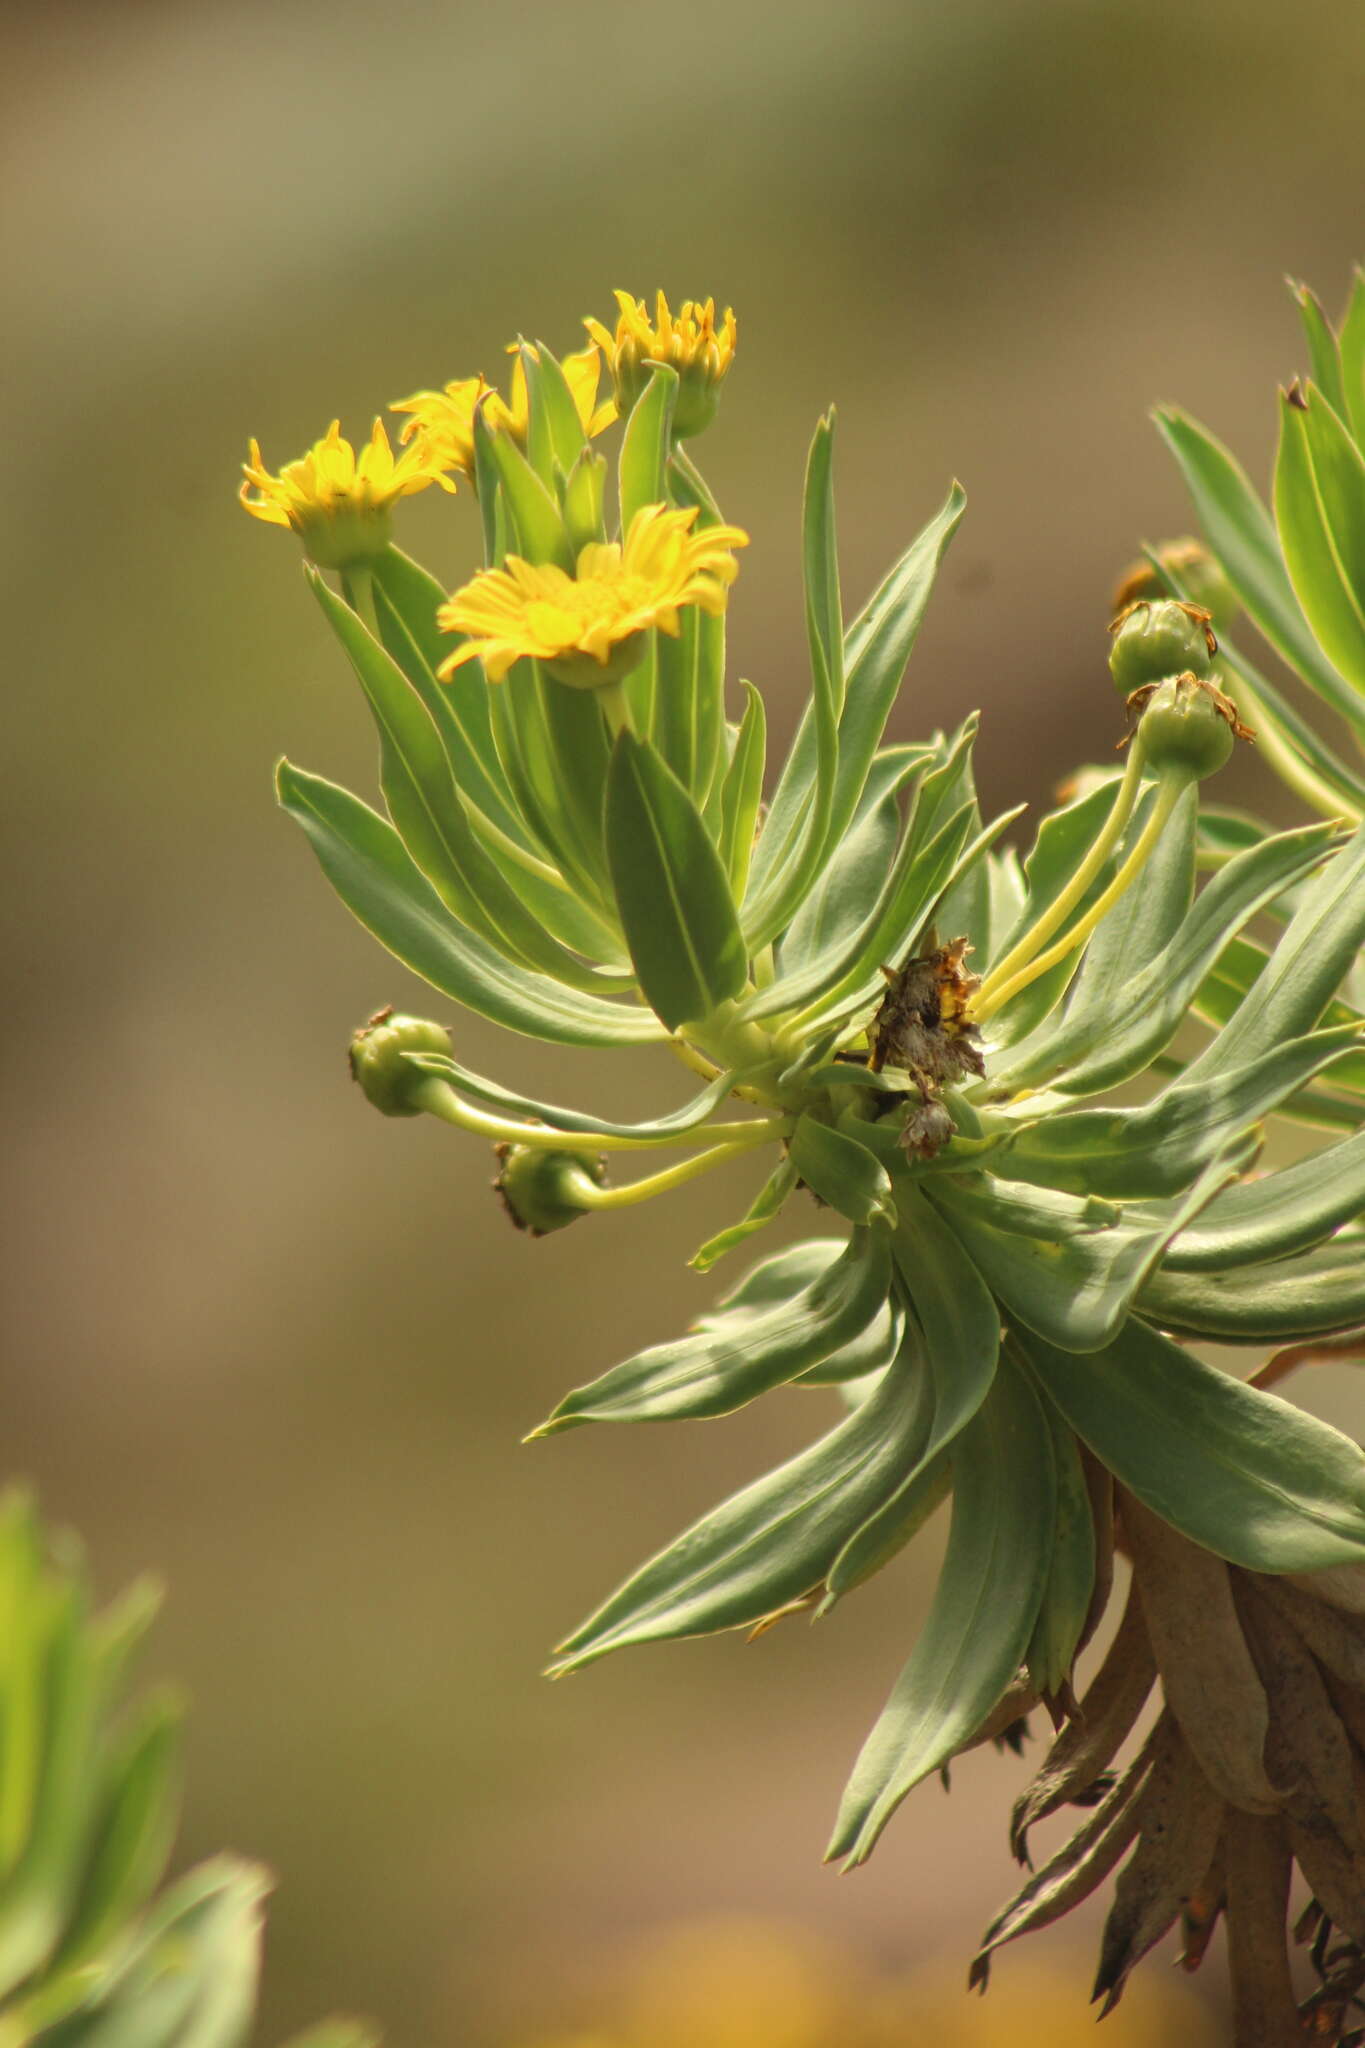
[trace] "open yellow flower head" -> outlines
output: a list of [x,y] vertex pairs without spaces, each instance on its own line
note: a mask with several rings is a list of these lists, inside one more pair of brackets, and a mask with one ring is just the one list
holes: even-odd
[[453,488],[418,448],[395,457],[381,420],[375,419],[371,437],[357,455],[351,443],[341,436],[339,421],[333,420],[325,437],[276,476],[264,469],[258,441],[251,439],[239,499],[250,514],[266,522],[291,528],[300,538],[310,559],[325,568],[341,568],[380,554],[390,541],[390,512],[394,501],[436,483]]
[[[474,416],[481,402],[491,429],[510,433],[520,446],[525,446],[529,423],[529,402],[524,363],[518,343],[508,347],[514,357],[509,396],[506,400],[480,375],[446,384],[441,391],[422,391],[391,405],[392,412],[409,415],[401,430],[400,441],[422,451],[429,464],[474,480]],[[601,358],[597,346],[590,346],[563,359],[561,366],[584,432],[594,437],[617,417],[614,400],[598,405]]]
[[454,472],[472,480],[474,472],[473,424],[476,407],[493,389],[481,375],[450,382],[439,391],[423,390],[391,405],[390,411],[408,415],[400,430],[400,442],[420,452],[428,463],[444,472]]
[[470,659],[480,659],[490,681],[501,681],[519,658],[541,660],[555,679],[589,689],[619,680],[639,659],[644,634],[653,626],[676,637],[681,606],[695,605],[715,616],[723,612],[737,569],[733,550],[747,543],[748,535],[734,526],[717,524],[694,531],[697,509],[651,505],[635,513],[624,543],[590,543],[579,552],[574,576],[554,564],[536,565],[509,555],[504,566],[481,572],[439,607],[438,622],[444,630],[470,636],[437,670],[443,680]]
[[729,308],[717,327],[714,301],[683,301],[675,317],[663,292],[659,292],[652,322],[645,302],[622,291],[615,292],[619,315],[614,334],[594,318],[584,321],[591,338],[601,347],[613,375],[617,405],[625,416],[645,389],[651,363],[669,364],[678,374],[680,382],[673,426],[677,438],[686,438],[704,430],[715,414],[721,384],[734,357],[738,326]]

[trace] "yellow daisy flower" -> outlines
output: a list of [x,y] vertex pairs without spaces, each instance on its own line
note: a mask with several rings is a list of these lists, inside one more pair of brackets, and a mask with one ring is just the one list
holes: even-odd
[[696,605],[714,616],[725,611],[728,587],[738,573],[732,550],[747,543],[748,536],[737,527],[719,524],[692,531],[698,510],[651,505],[634,516],[624,543],[589,543],[579,552],[574,576],[554,564],[536,565],[511,555],[502,567],[481,572],[439,607],[438,622],[444,630],[470,636],[437,670],[447,680],[465,661],[480,659],[490,681],[501,681],[518,658],[540,659],[556,679],[578,687],[596,687],[619,680],[639,659],[644,635],[651,626],[676,637],[681,606]]
[[[440,391],[422,391],[392,405],[389,410],[410,415],[401,429],[400,440],[423,450],[428,460],[443,470],[452,470],[474,481],[474,416],[480,402],[484,402],[489,426],[510,433],[520,446],[525,446],[529,423],[529,401],[524,364],[519,345],[512,344],[508,352],[514,355],[509,398],[505,401],[481,375],[449,383]],[[602,362],[596,345],[563,358],[561,366],[585,434],[595,437],[617,417],[614,401],[596,402]]]
[[618,320],[614,334],[594,318],[584,321],[590,336],[601,348],[613,375],[617,404],[622,416],[628,413],[646,386],[650,363],[668,364],[678,373],[680,381],[673,428],[678,438],[693,436],[710,423],[718,403],[719,388],[734,358],[738,327],[729,308],[717,327],[714,301],[683,301],[675,317],[664,294],[659,292],[652,322],[645,302],[617,290]]
[[264,468],[259,443],[252,438],[239,497],[246,510],[262,521],[291,528],[301,539],[310,558],[322,567],[341,568],[381,553],[390,540],[390,509],[396,500],[436,483],[449,490],[454,488],[417,448],[395,457],[381,420],[375,419],[371,437],[358,454],[341,434],[339,420],[333,420],[325,437],[299,459],[285,465],[277,477]]

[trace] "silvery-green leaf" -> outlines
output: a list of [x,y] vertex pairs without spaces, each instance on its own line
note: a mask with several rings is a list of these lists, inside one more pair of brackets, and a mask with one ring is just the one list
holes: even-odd
[[1170,1331],[1224,1343],[1284,1342],[1351,1329],[1365,1322],[1365,1234],[1353,1230],[1291,1257],[1218,1271],[1156,1273],[1147,1283],[1136,1301],[1139,1311]]
[[1365,1455],[1345,1436],[1278,1397],[1245,1385],[1168,1340],[1137,1317],[1130,1317],[1110,1345],[1081,1358],[1025,1333],[1020,1339],[1048,1394],[1086,1444],[1126,1487],[1188,1538],[1235,1564],[1267,1573],[1307,1572],[1365,1560]]
[[968,1742],[1011,1682],[1027,1649],[1045,1585],[1055,1530],[1056,1490],[1052,1438],[1034,1390],[1019,1370],[1002,1359],[990,1395],[964,1431],[955,1465],[953,1516],[948,1549],[933,1606],[914,1651],[853,1769],[827,1855],[856,1865],[866,1859],[894,1810],[912,1788]]
[[773,1387],[788,1383],[852,1343],[885,1307],[892,1268],[885,1229],[856,1231],[833,1264],[814,1276],[800,1293],[765,1310],[732,1309],[690,1335],[646,1350],[565,1398],[535,1434],[540,1437],[591,1421],[652,1421],[728,1414]]
[[918,1350],[911,1347],[887,1370],[873,1395],[832,1432],[701,1519],[638,1572],[561,1645],[557,1670],[575,1669],[627,1644],[695,1635],[755,1624],[784,1606],[816,1592],[843,1545],[902,1481],[907,1451],[922,1427],[911,1391],[922,1370]]

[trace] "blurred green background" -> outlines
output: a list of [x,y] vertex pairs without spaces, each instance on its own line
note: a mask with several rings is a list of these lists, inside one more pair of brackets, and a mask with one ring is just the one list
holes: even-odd
[[[1107,755],[1119,723],[1104,669],[1107,591],[1138,540],[1185,529],[1182,494],[1144,413],[1158,397],[1184,402],[1265,471],[1276,382],[1300,364],[1286,269],[1338,304],[1363,241],[1365,14],[1332,0],[1152,0],[1140,9],[1085,0],[692,0],[690,7],[287,0],[50,4],[6,14],[2,120],[8,483],[0,497],[8,685],[6,1470],[33,1475],[48,1510],[83,1530],[106,1588],[149,1566],[171,1586],[156,1657],[193,1687],[187,1854],[230,1843],[277,1868],[262,2039],[335,2004],[381,2014],[396,2048],[480,2048],[569,2029],[664,2042],[660,2019],[628,2021],[636,1973],[678,1922],[761,1915],[830,1988],[934,1975],[901,2038],[1003,2042],[1038,2005],[1036,1961],[1005,1956],[984,2008],[956,1998],[972,1937],[1012,1883],[1002,1824],[1022,1766],[987,1755],[915,1795],[869,1870],[841,1884],[818,1864],[839,1784],[922,1613],[935,1540],[822,1626],[639,1653],[553,1688],[536,1675],[554,1637],[684,1520],[827,1423],[826,1396],[792,1394],[726,1423],[518,1445],[565,1387],[683,1323],[712,1292],[681,1260],[749,1191],[736,1182],[533,1244],[500,1220],[479,1148],[436,1126],[384,1124],[345,1081],[347,1030],[384,1000],[437,1009],[344,917],[270,798],[277,754],[370,789],[366,716],[305,593],[292,540],[246,520],[232,501],[248,432],[278,468],[340,415],[351,433],[412,387],[496,367],[519,329],[567,349],[617,286],[734,302],[740,355],[701,458],[727,512],[753,534],[731,610],[732,672],[759,680],[785,733],[804,687],[796,536],[804,448],[817,412],[837,399],[844,589],[855,602],[960,474],[972,500],[917,653],[897,737],[984,707],[981,784],[989,807],[1040,798],[1075,761]],[[460,1022],[469,1062],[587,1102],[666,1100],[674,1073],[516,1044]],[[452,584],[474,564],[475,507],[431,493],[407,506],[402,537]],[[1218,1987],[1162,1983],[1106,2039],[1193,2041]],[[776,2006],[733,2040],[790,2048],[855,2038],[845,2013],[783,2033]],[[1084,2013],[1094,1922],[1039,1949]],[[1240,765],[1244,796],[1275,805],[1255,764]]]

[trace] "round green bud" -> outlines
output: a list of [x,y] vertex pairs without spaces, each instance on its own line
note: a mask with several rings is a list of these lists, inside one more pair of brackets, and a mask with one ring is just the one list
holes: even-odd
[[1235,709],[1217,687],[1189,672],[1152,685],[1142,704],[1136,742],[1142,749],[1143,765],[1158,775],[1175,772],[1194,780],[1202,780],[1224,767],[1232,751],[1237,728]]
[[1139,599],[1115,620],[1108,665],[1114,682],[1125,696],[1142,687],[1186,672],[1203,677],[1210,672],[1212,656],[1206,619],[1199,610],[1170,599],[1155,601]]
[[581,1196],[585,1180],[599,1187],[606,1183],[606,1161],[601,1157],[578,1152],[556,1151],[537,1146],[504,1144],[494,1147],[501,1166],[493,1185],[514,1225],[537,1237],[566,1227],[589,1211]]
[[453,1048],[448,1032],[434,1022],[396,1014],[390,1007],[379,1011],[353,1035],[349,1049],[350,1071],[372,1105],[389,1116],[411,1116],[421,1114],[421,1105],[412,1099],[415,1090],[425,1077],[403,1057],[411,1052],[451,1055]]

